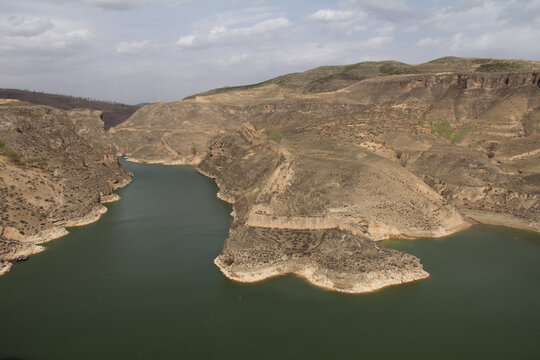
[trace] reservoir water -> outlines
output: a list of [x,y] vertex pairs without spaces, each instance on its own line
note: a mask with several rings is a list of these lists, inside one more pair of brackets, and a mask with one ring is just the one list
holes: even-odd
[[11,272],[0,278],[0,359],[440,359],[540,359],[540,235],[497,227],[479,226],[447,238],[386,242],[391,246],[418,256],[431,278],[362,295],[344,295],[318,289],[295,277],[281,277],[250,285],[234,283],[223,277],[212,261],[219,254],[228,231],[230,206],[216,198],[217,188],[213,181],[200,175],[192,168],[124,163],[135,176],[132,184],[119,191],[122,201],[108,205],[109,211],[95,224],[70,230],[70,235],[46,244],[48,250],[13,268]]

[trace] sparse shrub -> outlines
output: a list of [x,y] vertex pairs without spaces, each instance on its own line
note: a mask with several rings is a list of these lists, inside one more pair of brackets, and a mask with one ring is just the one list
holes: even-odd
[[197,146],[194,144],[192,144],[191,148],[191,152],[194,157],[198,152]]
[[419,117],[418,124],[420,126],[424,126],[426,119],[425,117],[421,117],[420,119]]
[[22,155],[14,151],[10,150],[6,150],[6,154],[9,159],[14,163],[18,165],[22,165],[23,164],[22,159]]
[[6,149],[6,145],[4,141],[2,140],[0,140],[0,150],[2,150],[2,151]]

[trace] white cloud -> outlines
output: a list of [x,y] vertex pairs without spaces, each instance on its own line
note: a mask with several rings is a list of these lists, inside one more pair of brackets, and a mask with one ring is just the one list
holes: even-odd
[[219,26],[225,26],[229,27],[241,24],[257,23],[265,20],[283,16],[283,14],[274,12],[272,8],[262,7],[247,7],[245,8],[237,9],[233,11],[227,11],[216,13],[194,22],[192,27],[197,31],[204,31]]
[[357,16],[351,11],[347,11],[324,9],[322,9],[308,16],[307,19],[311,21],[323,22],[348,21],[355,19],[359,19],[365,17],[365,14],[361,14]]
[[521,28],[503,29],[487,33],[473,34],[458,33],[452,39],[450,49],[461,54],[469,54],[473,56],[495,56],[505,51],[509,51],[509,57],[516,58],[522,57],[526,58],[530,57],[533,58],[535,53],[538,55],[538,50],[530,44],[535,44],[538,40],[539,29],[530,26],[526,26]]
[[176,43],[178,47],[189,49],[197,49],[215,46],[223,46],[228,45],[243,44],[250,41],[267,39],[276,36],[281,31],[289,27],[291,23],[287,18],[279,17],[262,21],[250,27],[245,27],[229,28],[226,26],[216,26],[211,29],[180,37]]
[[84,45],[87,45],[90,38],[90,32],[87,30],[77,30],[64,33],[50,32],[37,36],[23,39],[10,37],[0,39],[0,48],[4,51],[25,52],[31,54],[46,53],[53,56],[55,52],[60,56],[68,52],[74,51]]
[[108,10],[119,11],[123,11],[133,9],[141,6],[147,3],[147,0],[85,0],[85,3],[100,8]]
[[16,36],[29,37],[38,35],[54,27],[54,26],[49,19],[36,16],[8,15],[0,15],[0,35],[9,36]]
[[442,41],[442,39],[440,38],[436,38],[426,37],[428,38],[423,38],[418,41],[416,45],[420,47],[430,46],[439,45]]
[[397,22],[406,22],[417,18],[421,15],[419,10],[413,7],[403,0],[348,0],[348,3],[353,6],[357,6],[364,11],[369,13],[369,15],[386,21]]
[[149,42],[150,41],[147,40],[139,42],[134,41],[130,42],[122,42],[118,44],[115,48],[116,52],[120,54],[133,55],[139,54],[143,52],[147,49],[148,49]]
[[[352,63],[364,60],[393,59],[410,63],[427,61],[445,55],[507,58],[540,59],[540,47],[536,46],[540,32],[540,0],[346,0],[318,2],[318,6],[310,2],[251,0],[0,0],[0,8],[10,10],[14,16],[0,10],[0,78],[12,87],[45,88],[55,92],[74,92],[87,91],[89,96],[136,102],[153,100],[157,97],[170,100],[218,86],[257,82],[289,72],[302,71],[322,65]],[[184,49],[204,49],[204,54]]]
[[91,34],[89,30],[83,29],[77,24],[68,21],[49,19],[33,16],[10,15],[0,17],[0,49],[4,52],[4,56],[9,58],[11,53],[24,54],[31,56],[41,54],[61,56],[70,53],[90,44]]

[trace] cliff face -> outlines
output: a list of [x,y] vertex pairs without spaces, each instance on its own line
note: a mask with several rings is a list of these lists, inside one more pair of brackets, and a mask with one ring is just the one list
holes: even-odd
[[132,161],[151,163],[180,164],[196,164],[200,162],[206,151],[208,141],[219,134],[235,128],[239,125],[234,108],[217,104],[194,103],[189,102],[159,103],[142,108],[138,111],[124,123],[109,130],[119,148],[119,154],[125,155]]
[[116,158],[116,149],[103,129],[100,111],[85,109],[77,109],[65,111],[49,107],[14,101],[3,101],[0,105],[0,207],[0,259],[6,269],[8,260],[13,260],[22,255],[28,255],[43,250],[38,244],[66,234],[66,227],[86,224],[96,220],[106,209],[101,203],[116,199],[114,190],[129,183],[130,175],[119,164]]
[[[513,62],[482,59],[443,58],[429,63],[413,66],[395,62],[363,63],[347,66],[318,68],[304,73],[287,75],[252,86],[217,89],[176,102],[145,107],[116,129],[114,135],[121,153],[142,162],[197,163],[201,172],[216,179],[220,189],[219,197],[234,204],[235,220],[223,251],[215,262],[228,277],[242,281],[252,281],[283,273],[297,273],[324,287],[347,292],[357,292],[425,277],[426,273],[416,258],[388,250],[372,241],[393,237],[432,237],[443,236],[464,228],[477,221],[514,226],[540,232],[540,64],[536,62]],[[482,72],[487,69],[511,67],[516,72]],[[188,148],[196,143],[196,156],[190,156]]]

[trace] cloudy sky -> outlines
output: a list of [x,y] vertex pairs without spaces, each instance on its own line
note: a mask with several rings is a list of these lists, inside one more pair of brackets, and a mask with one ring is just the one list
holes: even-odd
[[527,59],[540,61],[540,0],[350,0],[336,1],[314,0],[11,0],[0,0],[0,87],[21,88],[131,103],[177,100],[191,94],[212,88],[259,82],[282,74],[310,69],[322,65],[355,63],[360,61],[393,59],[413,64],[448,55]]

